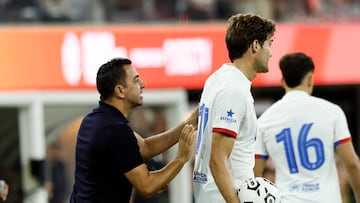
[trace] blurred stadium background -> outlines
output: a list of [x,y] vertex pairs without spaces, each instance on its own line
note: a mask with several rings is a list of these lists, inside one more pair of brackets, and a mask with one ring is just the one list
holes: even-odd
[[[360,153],[360,64],[359,60],[360,12],[360,0],[150,0],[0,0],[0,172],[0,179],[4,179],[11,185],[7,203],[65,203],[73,185],[75,133],[82,116],[97,104],[98,98],[95,85],[95,76],[98,66],[116,56],[130,57],[147,85],[145,92],[145,105],[137,109],[130,115],[131,125],[145,136],[168,129],[184,118],[198,101],[203,83],[208,76],[224,62],[228,62],[224,40],[226,18],[237,12],[258,14],[275,20],[278,24],[275,42],[272,47],[273,55],[270,61],[270,73],[258,75],[253,84],[256,111],[259,115],[271,104],[282,96],[283,92],[280,86],[280,74],[277,64],[279,58],[287,52],[302,51],[313,57],[316,66],[314,95],[322,97],[340,105],[345,110],[356,151]],[[191,164],[188,164],[171,184],[168,191],[145,200],[134,194],[133,202],[192,203],[191,184]],[[148,162],[155,167],[161,167],[173,154],[172,149]],[[345,203],[354,202],[346,180],[339,167]]]

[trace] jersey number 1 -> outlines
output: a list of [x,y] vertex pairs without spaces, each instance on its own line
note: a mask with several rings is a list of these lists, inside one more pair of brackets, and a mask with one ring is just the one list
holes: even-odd
[[209,110],[205,105],[206,104],[202,104],[199,109],[199,117],[198,122],[199,120],[198,127],[198,138],[196,148],[196,153],[197,155],[200,147],[200,146],[204,131],[205,128],[207,124],[208,120],[208,116]]
[[[301,166],[309,170],[315,170],[319,168],[323,164],[325,160],[324,153],[324,146],[322,141],[318,138],[312,138],[308,140],[307,139],[311,126],[312,128],[313,122],[308,124],[304,124],[301,128],[298,138],[297,143],[298,151],[300,159]],[[276,135],[276,139],[277,143],[283,142],[285,150],[288,166],[291,173],[298,173],[299,171],[297,161],[295,155],[293,142],[290,128],[284,128],[280,133]],[[311,146],[315,151],[316,159],[312,162],[309,157],[308,150]]]

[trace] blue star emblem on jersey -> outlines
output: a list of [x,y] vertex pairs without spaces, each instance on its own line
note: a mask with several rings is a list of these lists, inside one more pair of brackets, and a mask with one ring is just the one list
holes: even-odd
[[228,111],[227,110],[227,115],[228,117],[232,117],[233,113],[234,114],[231,109]]
[[236,123],[236,121],[237,120],[233,119],[233,115],[235,114],[232,110],[231,108],[230,110],[226,111],[226,116],[222,116],[221,115],[220,120],[225,122],[228,123]]

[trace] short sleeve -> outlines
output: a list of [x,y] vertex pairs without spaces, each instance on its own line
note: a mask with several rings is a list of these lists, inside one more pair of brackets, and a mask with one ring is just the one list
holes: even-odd
[[334,122],[334,136],[335,134],[334,147],[335,147],[342,143],[352,140],[350,132],[348,126],[346,117],[343,111],[340,107],[337,106],[336,113],[336,118]]
[[268,153],[265,146],[264,138],[266,135],[266,131],[261,127],[261,123],[259,118],[258,125],[258,127],[256,133],[255,151],[255,157],[257,158],[264,159],[268,159]]
[[144,161],[140,153],[140,149],[138,145],[137,140],[133,132],[129,126],[125,125],[120,125],[122,126],[117,126],[112,129],[108,139],[110,150],[112,153],[114,162],[116,166],[118,166],[121,173],[125,173],[138,166],[144,163]]
[[234,88],[229,88],[220,92],[217,96],[215,100],[214,109],[213,107],[214,113],[213,111],[214,118],[213,123],[213,127],[212,132],[220,132],[229,136],[233,137],[237,137],[241,122],[245,114],[246,108],[247,103],[243,94],[238,90]]

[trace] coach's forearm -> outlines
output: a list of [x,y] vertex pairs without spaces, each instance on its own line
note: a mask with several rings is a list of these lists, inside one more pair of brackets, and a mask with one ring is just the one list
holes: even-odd
[[194,129],[197,129],[197,125],[198,117],[199,107],[197,106],[188,118],[175,127],[165,132],[155,135],[151,136],[146,139],[144,139],[141,147],[141,152],[143,157],[146,158],[151,158],[165,151],[177,143],[183,129],[186,124],[190,124],[196,128]]
[[181,134],[183,128],[187,122],[183,122],[174,128],[165,132],[155,135],[151,136],[144,140],[144,144],[145,148],[144,153],[142,154],[144,158],[151,158],[167,150],[177,143]]
[[149,172],[149,177],[147,181],[145,181],[149,184],[145,186],[137,189],[140,194],[146,197],[146,196],[150,196],[166,187],[166,186],[170,181],[174,179],[174,178],[180,171],[183,167],[186,162],[186,160],[177,158],[168,163],[165,167],[160,170],[154,171]]

